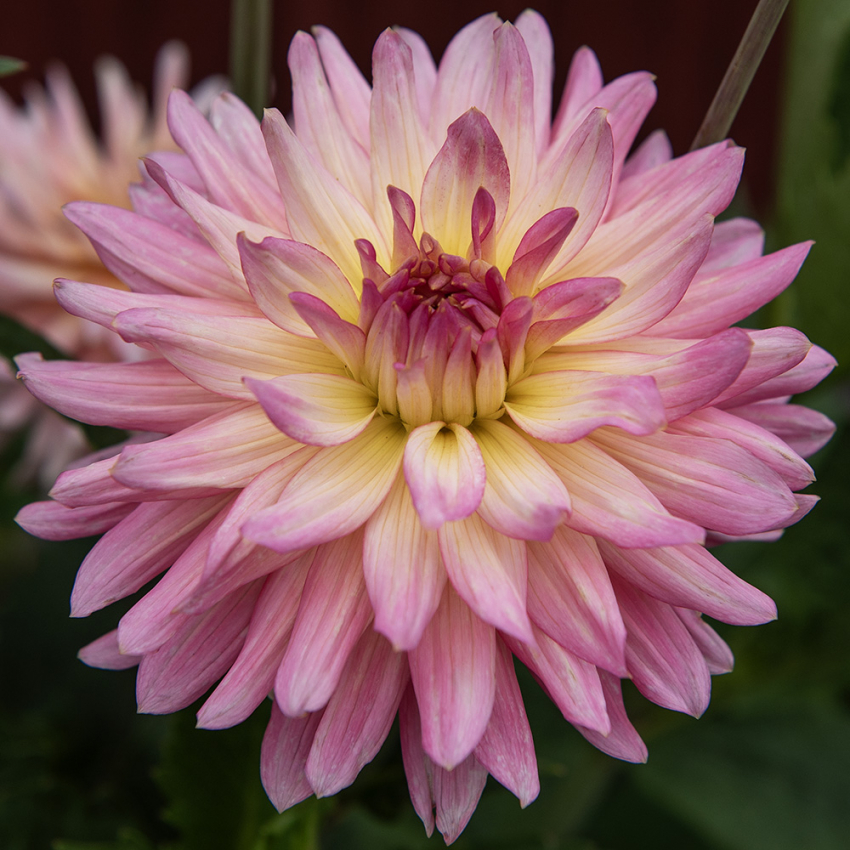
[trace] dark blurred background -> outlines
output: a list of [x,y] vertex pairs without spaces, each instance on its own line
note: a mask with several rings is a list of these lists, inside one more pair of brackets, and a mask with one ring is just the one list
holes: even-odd
[[[570,728],[529,677],[520,678],[536,742],[543,791],[527,812],[491,779],[472,822],[455,846],[463,850],[845,850],[850,844],[850,538],[848,534],[850,451],[843,437],[849,396],[844,367],[803,401],[833,416],[840,428],[833,442],[813,459],[823,502],[778,544],[738,544],[718,551],[726,564],[777,599],[780,621],[757,629],[717,627],[737,655],[735,673],[715,679],[712,706],[700,721],[652,707],[626,684],[628,712],[651,749],[647,766],[626,765],[598,753]],[[428,843],[408,801],[396,732],[351,788],[329,801],[309,801],[277,817],[259,787],[258,752],[268,706],[235,730],[196,732],[192,709],[168,718],[134,715],[133,671],[110,673],[88,669],[74,659],[78,648],[113,627],[128,602],[78,622],[66,618],[75,569],[93,541],[51,545],[28,537],[11,524],[17,508],[38,495],[4,486],[0,495],[0,846],[5,850],[411,850],[443,846],[438,836]],[[772,248],[813,237],[818,243],[792,290],[755,320],[765,325],[793,323],[845,363],[850,362],[847,274],[850,262],[850,0],[793,0],[731,132],[749,151],[735,212],[754,215],[766,225]],[[613,0],[544,2],[535,6],[550,23],[556,46],[556,96],[562,87],[572,51],[586,43],[597,52],[607,79],[642,68],[656,73],[660,97],[643,132],[665,127],[677,155],[686,152],[754,8],[756,0]],[[166,39],[181,38],[192,51],[194,81],[228,70],[228,0],[5,0],[0,11],[0,52],[27,60],[30,71],[1,82],[16,99],[27,76],[41,78],[46,61],[60,58],[69,68],[96,122],[92,61],[106,52],[120,57],[135,80],[149,86],[155,52]],[[335,31],[367,74],[372,44],[384,26],[401,23],[422,33],[438,58],[453,33],[477,15],[494,10],[512,20],[524,6],[513,2],[349,3],[317,0],[274,4],[274,106],[290,108],[286,50],[293,33],[321,22]],[[0,479],[12,463],[20,441],[0,456]]]

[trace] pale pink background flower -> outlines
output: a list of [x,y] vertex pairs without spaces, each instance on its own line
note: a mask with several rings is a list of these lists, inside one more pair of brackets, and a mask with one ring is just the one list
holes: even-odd
[[[87,200],[129,207],[134,184],[140,180],[139,157],[153,150],[176,150],[166,125],[166,105],[171,89],[188,85],[188,56],[184,45],[172,41],[160,50],[155,68],[152,109],[143,90],[131,81],[121,63],[110,57],[102,58],[96,68],[102,130],[100,139],[93,132],[72,80],[60,64],[49,69],[45,88],[32,82],[22,108],[0,91],[0,311],[34,331],[69,356],[94,360],[139,359],[138,347],[125,344],[117,336],[67,313],[57,303],[51,286],[56,277],[72,277],[123,290],[124,284],[104,267],[88,239],[63,215],[63,206],[70,201]],[[38,405],[14,380],[7,365],[0,376],[0,434],[9,435],[27,424],[33,431],[16,474],[20,479],[38,476],[42,486],[49,487],[68,461],[89,449],[81,428]],[[210,80],[198,88],[202,103],[222,89],[220,80]]]
[[32,354],[17,361],[33,394],[82,421],[169,435],[123,447],[58,478],[51,501],[29,506],[18,518],[24,528],[53,540],[106,532],[81,566],[72,597],[73,615],[84,616],[164,575],[122,618],[118,629],[82,650],[83,661],[109,669],[138,665],[138,710],[158,714],[187,706],[218,682],[198,715],[201,727],[222,728],[243,721],[273,690],[274,704],[260,759],[264,785],[278,809],[346,787],[378,751],[397,713],[411,799],[426,827],[453,841],[471,817],[489,772],[527,805],[539,791],[534,749],[511,656],[531,670],[566,717],[594,745],[618,758],[642,762],[647,752],[623,707],[619,680],[629,676],[647,699],[698,716],[708,705],[711,675],[732,669],[732,653],[700,615],[744,625],[773,619],[772,600],[724,568],[704,546],[716,539],[775,536],[810,510],[817,497],[799,494],[814,478],[803,458],[830,438],[830,421],[788,400],[827,375],[834,360],[791,328],[752,331],[731,327],[789,285],[808,251],[808,242],[764,257],[761,228],[742,218],[714,224],[735,193],[744,155],[727,142],[675,159],[663,134],[654,134],[626,159],[656,93],[651,75],[641,72],[604,84],[592,51],[577,51],[554,123],[551,115],[552,43],[543,18],[527,11],[512,25],[485,15],[457,34],[437,69],[423,40],[409,30],[386,30],[376,43],[371,88],[330,31],[298,34],[291,47],[295,131],[274,111],[260,128],[243,103],[225,94],[212,105],[210,122],[178,91],[169,101],[169,126],[186,156],[151,156],[133,211],[76,203],[68,211],[131,293],[63,280],[56,290],[63,307],[152,351],[156,359],[131,364],[45,363]]

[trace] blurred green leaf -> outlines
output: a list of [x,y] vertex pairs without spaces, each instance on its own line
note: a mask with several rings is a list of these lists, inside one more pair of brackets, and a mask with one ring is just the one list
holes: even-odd
[[816,243],[795,284],[773,304],[771,320],[775,324],[793,324],[837,357],[840,369],[850,367],[850,337],[847,333],[846,278],[850,262],[850,78],[850,4],[845,0],[799,0],[790,7],[792,23],[778,186],[777,237],[780,245],[814,238]]
[[19,354],[27,352],[38,352],[46,359],[63,359],[67,356],[47,341],[34,332],[7,316],[0,315],[0,353],[11,361]]
[[0,77],[8,76],[19,72],[27,68],[27,63],[22,60],[6,56],[0,56]]
[[742,719],[710,722],[704,719],[693,731],[675,733],[654,741],[649,763],[631,776],[640,790],[684,819],[719,846],[733,850],[837,850],[845,846],[850,830],[850,772],[850,718],[813,709],[786,715],[776,713]]
[[67,840],[57,840],[52,843],[51,850],[156,850],[156,846],[135,829],[125,829],[120,831],[115,841],[99,842]]

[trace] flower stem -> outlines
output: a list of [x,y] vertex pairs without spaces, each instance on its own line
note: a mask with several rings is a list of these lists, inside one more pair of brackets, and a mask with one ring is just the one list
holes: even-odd
[[727,70],[696,136],[691,146],[692,151],[720,141],[726,138],[752,80],[788,4],[789,0],[760,0],[734,56]]
[[262,117],[262,110],[267,104],[271,56],[272,12],[270,0],[232,0],[231,14],[230,69],[231,81],[234,93],[244,101],[258,117]]

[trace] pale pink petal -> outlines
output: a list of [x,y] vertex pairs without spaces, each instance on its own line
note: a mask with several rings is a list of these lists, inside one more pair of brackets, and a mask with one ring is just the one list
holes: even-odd
[[245,218],[285,231],[287,222],[283,204],[279,194],[236,157],[209,124],[188,94],[178,89],[171,93],[168,103],[168,124],[175,142],[188,154],[203,180],[210,199],[219,205]]
[[243,525],[243,533],[250,539],[275,550],[285,552],[304,548],[341,537],[365,523],[381,503],[391,488],[402,461],[405,439],[402,427],[388,419],[378,418],[373,420],[360,436],[341,446],[325,449],[305,464],[291,482],[277,505],[258,512]]
[[710,673],[713,675],[731,672],[734,666],[734,657],[730,648],[710,626],[702,620],[701,614],[697,611],[682,608],[678,608],[677,613],[682,620],[704,657]]
[[578,218],[578,213],[573,207],[554,209],[547,213],[531,226],[522,238],[506,276],[506,284],[514,296],[533,295],[546,270],[573,228]]
[[426,41],[417,33],[407,28],[395,26],[394,30],[410,48],[413,61],[414,79],[420,115],[427,126],[427,122],[430,115],[432,100],[437,78],[437,68]]
[[623,184],[628,178],[647,172],[669,161],[673,158],[672,146],[664,130],[658,129],[648,135],[627,158],[622,169],[618,186]]
[[479,447],[486,470],[486,483],[479,511],[481,518],[499,532],[508,536],[529,540],[550,540],[555,529],[570,510],[570,499],[564,484],[522,435],[500,422],[482,419],[475,423],[472,433]]
[[285,654],[276,675],[274,689],[277,703],[285,714],[295,718],[307,711],[317,711],[325,706],[339,683],[346,660],[368,624],[372,614],[365,588],[362,565],[363,535],[358,533],[325,544],[318,548],[304,587],[294,625]]
[[409,678],[407,659],[403,653],[395,652],[385,638],[368,629],[353,650],[336,690],[325,709],[317,730],[306,766],[307,777],[318,798],[330,796],[352,783],[364,765],[373,759],[389,733]]
[[369,179],[369,156],[363,146],[351,135],[341,115],[327,81],[316,42],[306,33],[298,31],[291,42],[287,59],[292,79],[294,126],[299,139],[333,176],[338,180],[367,208],[371,207],[372,195]]
[[142,656],[137,656],[122,654],[119,649],[116,629],[102,636],[79,650],[78,657],[84,663],[91,667],[102,669],[117,670],[129,669],[139,664]]
[[648,752],[646,746],[628,719],[623,702],[620,680],[611,674],[601,670],[599,675],[605,697],[607,712],[611,722],[611,731],[605,735],[595,730],[577,726],[578,731],[591,743],[603,752],[616,758],[635,763],[646,763]]
[[189,705],[209,688],[233,663],[244,641],[250,616],[260,589],[260,583],[254,583],[227,598],[202,615],[191,618],[179,627],[174,635],[154,652],[145,655],[140,663],[136,685],[138,709],[140,713],[161,714],[176,711]]
[[245,383],[255,396],[272,422],[292,439],[314,446],[333,446],[348,442],[363,432],[377,411],[377,397],[361,384],[348,377],[333,375],[301,374],[283,376],[265,382],[246,377]]
[[602,425],[614,425],[632,434],[641,435],[651,434],[664,426],[666,422],[662,401],[654,379],[646,376],[614,376],[596,372],[574,371],[559,371],[532,375],[514,384],[508,391],[504,405],[509,415],[518,426],[536,438],[550,442],[571,443],[584,437]]
[[544,18],[538,13],[530,9],[526,9],[517,17],[515,24],[525,43],[530,58],[533,76],[534,128],[534,138],[538,155],[542,154],[549,142],[552,107],[552,85],[554,73],[554,46],[549,28]]
[[361,280],[360,260],[354,242],[358,239],[368,239],[376,249],[381,263],[385,264],[390,254],[381,233],[367,210],[322,166],[312,157],[276,110],[268,110],[263,123],[263,131],[286,208],[290,232],[295,240],[309,244],[331,259],[349,281]]
[[215,415],[175,434],[147,444],[128,446],[123,450],[112,473],[118,482],[132,488],[163,490],[212,487],[225,489],[243,487],[265,468],[298,449],[298,445],[279,431],[257,404],[234,405],[227,413]]
[[724,622],[740,625],[753,625],[768,622],[776,618],[776,606],[770,598],[735,575],[702,547],[695,545],[646,549],[621,549],[600,540],[599,548],[607,566],[628,582],[650,596],[671,605],[696,609]]
[[442,562],[436,533],[422,527],[403,477],[399,476],[387,497],[365,525],[364,574],[371,603],[375,613],[375,630],[385,635],[397,650],[411,649],[417,645],[425,628],[436,610],[447,578]]
[[451,587],[446,587],[440,606],[424,632],[421,641],[409,654],[411,676],[422,718],[422,744],[426,753],[439,765],[450,770],[462,763],[478,744],[487,728],[495,696],[496,633],[494,629],[477,617]]
[[156,293],[176,293],[184,295],[226,297],[244,301],[246,296],[243,288],[234,283],[225,264],[214,249],[199,239],[192,239],[153,219],[124,209],[80,200],[64,206],[64,214],[90,238],[99,257],[107,268],[134,291]]
[[439,529],[445,522],[463,519],[473,513],[479,506],[485,487],[485,468],[478,442],[466,428],[438,421],[419,426],[408,435],[404,453],[404,474],[420,521],[425,529]]
[[485,115],[476,109],[471,109],[449,126],[447,139],[429,167],[421,191],[421,215],[423,228],[438,240],[443,250],[450,254],[465,255],[470,244],[473,203],[480,188],[487,190],[495,201],[496,222],[493,230],[498,229],[507,211],[511,188],[511,180],[508,164],[502,144]]
[[615,578],[614,585],[627,631],[626,660],[633,681],[642,694],[660,706],[699,717],[707,708],[710,696],[710,675],[703,656],[673,607],[647,596],[625,582]]
[[260,761],[260,773],[263,786],[276,809],[282,813],[313,794],[305,774],[305,767],[317,726],[321,718],[321,712],[306,714],[301,717],[291,718],[282,713],[275,702],[273,703],[271,717],[263,738]]
[[242,379],[247,376],[265,380],[281,375],[307,371],[343,374],[342,364],[317,340],[299,338],[286,333],[264,318],[229,317],[226,321],[210,316],[179,312],[175,309],[131,309],[119,314],[114,321],[114,326],[126,341],[151,343],[160,354],[193,381],[216,393],[238,399],[253,399],[253,395],[244,385]]
[[411,800],[413,807],[425,826],[427,836],[431,838],[434,828],[433,772],[434,766],[424,750],[422,744],[422,733],[419,712],[413,686],[409,685],[403,694],[399,709],[399,728],[402,757]]
[[509,636],[503,636],[507,645],[517,657],[537,678],[565,717],[570,722],[594,729],[606,734],[611,728],[597,668],[578,657],[554,641],[534,626],[535,645],[520,642]]
[[561,96],[558,111],[552,126],[552,138],[557,139],[564,135],[564,129],[573,126],[574,119],[579,115],[579,109],[589,102],[591,98],[597,95],[603,87],[603,78],[601,69],[595,53],[588,46],[582,46],[573,55],[567,76],[564,90]]
[[[417,197],[428,167],[438,148],[426,133],[426,117],[421,113],[416,85],[412,50],[398,32],[388,29],[379,36],[372,53],[373,81],[370,124],[371,130],[371,185],[376,220],[383,231],[388,232],[392,225],[392,211],[386,195],[388,185],[395,187],[412,197]],[[462,253],[448,247],[443,243],[445,248],[455,253]],[[434,233],[441,242],[443,233]]]
[[533,642],[526,606],[527,574],[526,542],[505,537],[485,523],[477,513],[468,518],[444,524],[438,531],[440,550],[451,584],[460,596],[481,619],[506,633],[528,642]]
[[232,93],[225,91],[215,98],[210,109],[210,122],[223,142],[230,148],[236,158],[249,168],[269,186],[276,189],[277,185],[274,171],[268,156],[259,122],[254,114],[246,104]]
[[496,662],[496,687],[494,705],[490,720],[484,735],[474,751],[475,758],[502,784],[518,797],[523,808],[536,798],[540,789],[534,746],[531,732],[513,665],[512,655],[500,639],[497,643]]
[[311,550],[300,559],[275,572],[263,584],[252,613],[244,645],[222,680],[198,712],[198,727],[209,729],[227,728],[243,721],[260,705],[273,688],[276,673],[283,658],[295,619],[304,585],[314,554]]
[[587,439],[567,445],[554,445],[538,441],[531,443],[568,486],[572,505],[572,513],[565,521],[571,528],[589,535],[609,540],[621,547],[637,548],[704,542],[705,534],[701,526],[670,515],[655,495],[630,471]]
[[762,255],[764,246],[764,231],[758,223],[750,219],[740,218],[732,218],[716,224],[710,249],[705,261],[700,270],[700,274],[714,274],[724,269],[729,268],[755,260]]
[[[206,499],[181,501],[176,504],[168,502],[152,502],[139,505],[134,512],[109,531],[92,549],[83,562],[77,575],[71,599],[72,616],[82,617],[134,592],[171,565],[211,519],[224,505],[227,497],[218,496]],[[138,547],[137,540],[145,540],[147,545]]]
[[30,354],[16,357],[20,377],[34,396],[65,415],[87,423],[123,429],[173,433],[230,407],[232,402],[211,393],[186,378],[171,365],[161,360],[116,364],[43,361],[40,355]]
[[618,675],[626,675],[624,652],[625,631],[607,571],[593,539],[565,527],[559,527],[548,544],[529,542],[528,609],[532,621],[549,637],[580,658]]

